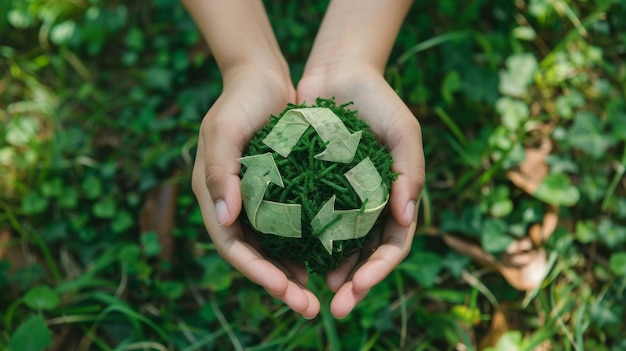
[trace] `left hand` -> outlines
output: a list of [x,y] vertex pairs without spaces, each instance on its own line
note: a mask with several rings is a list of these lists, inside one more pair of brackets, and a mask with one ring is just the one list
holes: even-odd
[[425,164],[422,145],[421,128],[416,118],[385,80],[380,71],[373,67],[362,66],[357,63],[343,67],[336,67],[332,69],[304,75],[297,88],[297,97],[298,103],[314,104],[316,97],[335,97],[338,103],[353,101],[359,117],[367,122],[377,139],[388,148],[394,159],[392,170],[398,174],[398,179],[392,183],[389,202],[392,215],[387,218],[377,240],[373,240],[357,254],[347,257],[340,267],[328,273],[326,279],[329,288],[336,293],[330,305],[332,314],[338,318],[345,318],[372,288],[383,280],[409,254],[417,222],[418,201],[425,181]]

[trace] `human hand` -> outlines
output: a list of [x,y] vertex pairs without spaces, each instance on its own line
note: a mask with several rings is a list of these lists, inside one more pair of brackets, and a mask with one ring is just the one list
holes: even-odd
[[332,314],[339,319],[347,316],[358,303],[367,295],[371,288],[383,280],[409,253],[417,222],[417,203],[424,184],[425,166],[422,146],[421,129],[417,120],[385,80],[380,70],[365,65],[351,64],[343,67],[337,66],[330,69],[306,71],[297,88],[297,102],[313,103],[316,97],[335,97],[338,103],[353,101],[360,117],[368,123],[377,139],[388,148],[394,159],[392,170],[398,174],[398,179],[392,183],[389,202],[392,216],[386,219],[383,226],[376,239],[367,244],[358,253],[346,258],[340,267],[327,274],[326,280],[329,287],[335,294],[330,307]]
[[270,114],[277,114],[290,102],[295,102],[295,91],[288,75],[270,72],[264,67],[239,67],[223,74],[224,80],[224,88],[221,95],[203,119],[200,130],[197,153],[192,176],[192,187],[199,203],[205,225],[218,252],[222,257],[244,275],[256,283],[264,287],[269,294],[282,301],[306,318],[313,318],[318,314],[320,307],[318,299],[305,287],[308,279],[305,267],[293,263],[267,259],[257,249],[253,232],[243,228],[238,218],[242,205],[239,174],[240,166],[238,159],[255,132],[267,123]]

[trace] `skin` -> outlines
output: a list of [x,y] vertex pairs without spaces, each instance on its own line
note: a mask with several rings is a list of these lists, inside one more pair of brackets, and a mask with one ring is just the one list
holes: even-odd
[[237,219],[242,207],[239,179],[240,164],[237,160],[254,133],[265,125],[270,114],[278,114],[288,102],[314,102],[317,96],[334,97],[338,103],[353,101],[360,117],[368,122],[379,141],[388,147],[394,159],[393,169],[400,176],[392,185],[390,199],[391,213],[376,240],[358,254],[350,256],[337,270],[327,273],[327,284],[335,294],[330,307],[332,314],[339,319],[347,316],[372,288],[386,277],[409,253],[417,221],[417,204],[424,182],[424,162],[420,127],[417,120],[384,79],[383,72],[397,33],[411,2],[407,0],[360,0],[357,7],[352,0],[335,0],[331,1],[311,51],[303,76],[296,89],[291,81],[287,64],[281,53],[261,1],[246,0],[182,0],[208,42],[220,68],[224,83],[224,91],[202,120],[197,154],[192,177],[193,190],[198,200],[207,230],[221,256],[251,280],[262,286],[272,295],[306,318],[314,318],[320,311],[319,299],[306,287],[308,277],[305,267],[300,264],[270,259],[262,255],[252,234],[241,226]]

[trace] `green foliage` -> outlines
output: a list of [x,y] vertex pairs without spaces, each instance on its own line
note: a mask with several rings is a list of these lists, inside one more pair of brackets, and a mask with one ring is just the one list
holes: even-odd
[[[40,350],[58,343],[68,349],[303,350],[341,349],[384,350],[397,349],[430,350],[476,349],[500,311],[508,317],[509,330],[487,350],[532,350],[540,346],[557,350],[624,350],[626,219],[626,65],[626,6],[620,1],[537,0],[506,2],[483,0],[461,3],[457,1],[416,2],[405,20],[384,75],[422,123],[428,183],[422,199],[419,226],[410,256],[344,320],[334,320],[327,307],[331,296],[322,278],[314,276],[308,286],[322,297],[322,316],[309,322],[297,317],[223,261],[207,237],[189,182],[200,118],[221,93],[220,75],[191,19],[177,0],[138,2],[15,0],[0,2],[0,242],[0,350]],[[557,210],[559,227],[542,246],[548,253],[548,273],[539,287],[524,294],[513,289],[506,280],[446,246],[441,233],[463,237],[495,257]],[[275,31],[297,82],[328,2],[265,2]],[[174,250],[168,258],[158,230],[144,228],[138,224],[150,190],[166,182],[176,184]],[[512,181],[508,175],[524,166],[529,154],[536,150],[549,150],[541,164],[549,167],[547,175],[527,190]]]

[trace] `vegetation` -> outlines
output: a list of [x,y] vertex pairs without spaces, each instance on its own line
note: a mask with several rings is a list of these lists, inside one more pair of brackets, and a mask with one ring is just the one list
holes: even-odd
[[[177,0],[121,1],[10,0],[0,2],[0,303],[0,349],[19,350],[277,350],[626,350],[623,323],[626,306],[626,3],[616,0],[416,1],[402,28],[386,72],[388,80],[422,123],[428,182],[421,201],[420,222],[411,255],[344,320],[334,320],[327,309],[331,295],[318,275],[313,277],[310,287],[323,299],[322,315],[310,321],[299,318],[221,260],[207,236],[189,184],[200,119],[221,91],[219,72],[192,21]],[[327,2],[266,1],[268,12],[297,82]]]

